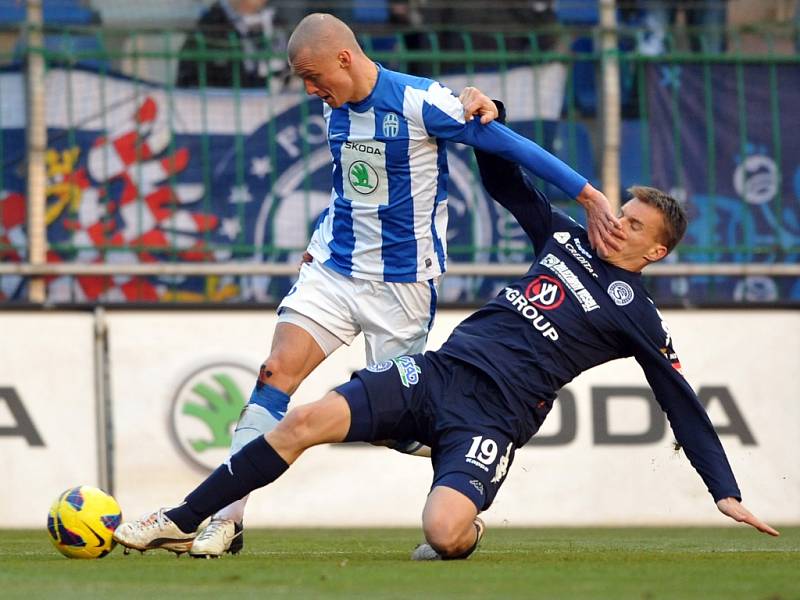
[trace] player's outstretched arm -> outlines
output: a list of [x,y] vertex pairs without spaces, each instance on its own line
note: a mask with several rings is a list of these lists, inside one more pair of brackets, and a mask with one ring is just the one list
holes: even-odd
[[[610,203],[605,195],[587,182],[576,199],[583,206],[587,216],[587,226],[589,238],[592,245],[603,256],[607,255],[609,250],[621,250],[620,240],[624,239],[625,235],[618,220],[612,211]],[[464,88],[458,97],[464,108],[465,121],[470,122],[476,115],[480,115],[480,122],[485,125],[497,119],[499,115],[498,108],[492,100],[477,88],[468,86]]]
[[780,536],[779,532],[755,516],[735,498],[731,497],[723,498],[716,502],[718,509],[727,516],[739,522],[745,523],[755,528],[761,532],[766,533],[772,536]]

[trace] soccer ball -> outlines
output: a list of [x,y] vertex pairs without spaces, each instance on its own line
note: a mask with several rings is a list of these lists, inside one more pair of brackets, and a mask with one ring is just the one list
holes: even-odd
[[80,486],[66,490],[55,500],[50,509],[47,520],[47,527],[51,541],[58,551],[68,558],[100,558],[108,554],[116,544],[112,537],[114,531],[120,523],[122,517],[120,507],[114,498],[97,488],[90,486]]

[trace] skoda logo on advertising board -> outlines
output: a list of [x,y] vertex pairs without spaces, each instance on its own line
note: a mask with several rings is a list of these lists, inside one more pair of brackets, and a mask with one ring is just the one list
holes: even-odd
[[228,457],[233,432],[241,412],[248,400],[250,392],[258,375],[255,370],[236,363],[217,362],[207,364],[189,373],[174,390],[170,411],[170,429],[175,445],[185,460],[194,467],[206,473],[211,472]]

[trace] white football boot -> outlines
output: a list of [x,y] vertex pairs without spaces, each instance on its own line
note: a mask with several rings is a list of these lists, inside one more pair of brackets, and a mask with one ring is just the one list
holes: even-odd
[[226,553],[237,554],[243,547],[243,526],[232,520],[214,517],[207,526],[195,539],[189,552],[190,556],[197,558],[217,558]]
[[[411,555],[411,560],[416,561],[423,561],[442,560],[441,555],[437,552],[427,543],[422,543],[415,548]],[[484,534],[485,530],[485,523],[477,516],[474,521],[477,532],[477,537],[475,545],[476,550]]]
[[162,508],[157,511],[137,520],[120,524],[114,532],[113,539],[127,548],[143,551],[160,548],[174,552],[179,555],[189,551],[197,533],[185,533],[163,513],[169,508]]

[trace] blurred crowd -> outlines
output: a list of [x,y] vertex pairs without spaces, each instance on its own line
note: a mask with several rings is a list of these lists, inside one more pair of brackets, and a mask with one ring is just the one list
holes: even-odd
[[[592,30],[599,23],[599,0],[494,0],[490,3],[476,0],[453,2],[442,0],[171,0],[166,3],[144,0],[134,4],[116,0],[43,0],[45,22],[52,24],[128,26],[153,31],[150,40],[144,35],[131,36],[120,49],[124,55],[164,52],[182,56],[180,61],[157,59],[123,59],[121,68],[126,74],[183,87],[213,87],[272,88],[289,77],[285,61],[280,58],[292,28],[306,13],[317,11],[331,12],[351,25],[357,33],[369,35],[370,51],[425,51],[593,52]],[[620,51],[654,55],[677,50],[710,54],[731,51],[730,28],[746,31],[751,24],[784,24],[784,43],[777,51],[800,51],[800,0],[617,0],[617,21],[621,29]],[[1,33],[11,31],[15,22],[24,21],[24,0],[0,0],[0,57],[20,54],[21,35],[5,41]],[[47,44],[67,51],[91,49],[108,43],[93,37],[72,35],[66,48],[64,40],[52,35]],[[774,43],[751,31],[745,47],[736,47],[736,51],[773,49]],[[431,63],[404,62],[404,70],[431,76]],[[436,66],[437,73],[464,70],[464,64],[450,61]],[[154,30],[162,26],[177,33],[167,40]],[[491,70],[492,64],[471,64],[472,70]],[[568,37],[561,26],[584,31]]]

